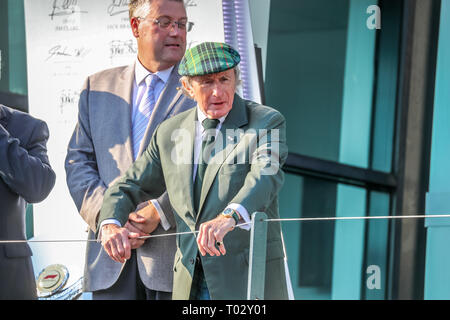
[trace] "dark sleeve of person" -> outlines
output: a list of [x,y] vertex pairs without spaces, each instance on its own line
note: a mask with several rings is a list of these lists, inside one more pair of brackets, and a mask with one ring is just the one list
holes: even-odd
[[[0,152],[1,156],[0,163],[0,177],[11,190],[21,196],[29,203],[37,203],[43,201],[49,194],[54,186],[56,177],[54,172],[50,166],[47,154],[46,144],[49,138],[49,131],[45,122],[35,119],[19,122],[24,126],[23,131],[28,130],[32,131],[28,141],[24,143],[11,135],[0,123]],[[13,124],[17,125],[18,121]]]

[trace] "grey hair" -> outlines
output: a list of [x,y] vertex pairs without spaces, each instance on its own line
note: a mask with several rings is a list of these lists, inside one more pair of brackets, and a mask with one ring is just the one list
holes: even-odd
[[[241,73],[238,65],[234,69],[236,81],[236,88],[241,85],[241,79],[240,77]],[[191,86],[191,80],[196,76],[182,76],[180,79],[181,84],[183,82],[184,82]],[[184,95],[192,99],[192,97],[187,90],[183,87],[185,86],[181,85],[180,89]]]
[[[145,18],[150,12],[151,8],[152,0],[130,0],[129,5],[129,16],[130,20],[134,17],[140,17]],[[170,1],[181,2],[184,6],[184,1],[182,0],[167,0]]]

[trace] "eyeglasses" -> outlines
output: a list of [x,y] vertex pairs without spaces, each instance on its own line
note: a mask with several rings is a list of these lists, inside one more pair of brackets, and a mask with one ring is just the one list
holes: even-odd
[[[161,28],[166,29],[170,26],[172,26],[177,25],[180,30],[185,30],[189,33],[192,29],[194,24],[193,22],[183,21],[172,21],[170,18],[166,17],[161,17],[157,19],[151,19],[149,20],[156,24]],[[144,19],[146,18],[138,17],[140,19]]]

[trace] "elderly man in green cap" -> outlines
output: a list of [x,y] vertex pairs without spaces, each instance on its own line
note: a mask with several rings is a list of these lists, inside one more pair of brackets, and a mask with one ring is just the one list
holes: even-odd
[[[287,152],[284,117],[274,109],[241,99],[235,92],[238,81],[237,65],[240,61],[239,53],[225,43],[205,42],[187,51],[179,67],[183,91],[197,102],[197,107],[166,120],[158,127],[146,152],[115,185],[109,188],[105,196],[98,223],[113,218],[125,223],[130,212],[142,201],[158,197],[166,188],[175,214],[178,234],[176,236],[177,250],[173,267],[174,273],[173,299],[222,299],[246,299],[250,234],[248,223],[253,212],[264,212],[272,219],[279,218],[278,207],[278,192],[283,182],[284,177],[281,167],[287,156]],[[265,287],[265,299],[287,299],[280,226],[279,222],[270,222],[268,228],[268,236]],[[130,257],[129,239],[138,236],[116,225],[115,231],[100,235],[103,246],[112,259],[121,262]]]

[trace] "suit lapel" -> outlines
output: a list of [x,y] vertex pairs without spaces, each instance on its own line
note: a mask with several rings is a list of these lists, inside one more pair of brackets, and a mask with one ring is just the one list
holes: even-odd
[[144,152],[148,145],[152,137],[153,133],[159,124],[165,120],[174,106],[177,100],[178,101],[182,94],[181,90],[176,90],[180,85],[179,81],[180,77],[178,73],[178,65],[175,65],[168,80],[155,105],[155,107],[149,120],[148,126],[145,134],[143,138],[144,143],[142,143],[140,148],[139,155]]
[[[222,137],[223,148],[222,151],[216,153],[214,157],[211,160],[205,172],[199,207],[199,213],[201,213],[202,208],[211,187],[220,168],[232,151],[236,148],[238,141],[234,141],[235,134],[227,135],[227,130],[232,130],[232,134],[237,129],[242,127],[248,123],[248,119],[244,101],[237,95],[235,95],[232,109],[225,120],[220,130]],[[197,219],[201,215],[197,214]]]
[[6,117],[6,113],[4,109],[5,107],[2,105],[0,105],[0,124],[6,128],[7,121]]
[[175,166],[177,167],[180,180],[180,189],[182,192],[182,199],[188,200],[188,209],[194,219],[194,207],[193,203],[194,199],[193,192],[193,171],[194,143],[196,128],[197,115],[196,110],[198,108],[193,108],[189,114],[180,124],[179,128],[185,132],[188,136],[191,141],[186,158],[188,160],[186,164]]
[[132,105],[133,89],[135,73],[135,65],[133,64],[124,69],[120,75],[115,83],[115,94],[120,97],[128,104],[128,108],[121,108],[118,110],[120,114],[114,115],[117,120],[115,130],[117,134],[118,141],[126,141],[124,145],[125,150],[126,154],[126,162],[125,167],[129,167],[133,162],[132,143],[131,139],[132,135],[132,121],[131,117],[132,111]]

